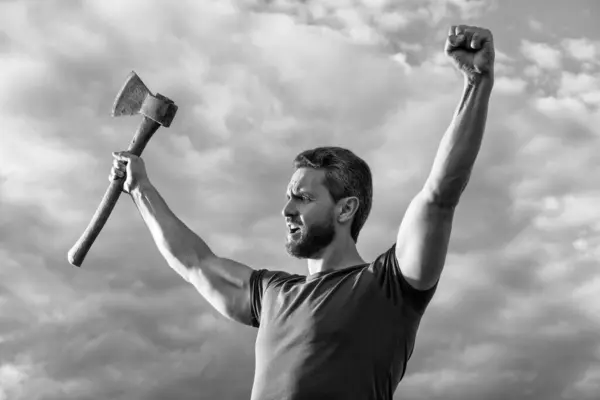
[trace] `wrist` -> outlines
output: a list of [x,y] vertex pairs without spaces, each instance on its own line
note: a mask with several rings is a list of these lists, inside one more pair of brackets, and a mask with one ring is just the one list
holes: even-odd
[[493,72],[488,72],[484,73],[478,73],[464,74],[464,80],[465,86],[482,87],[491,89],[494,84],[494,76]]
[[147,192],[154,189],[153,185],[151,183],[148,179],[143,181],[139,182],[136,186],[131,189],[129,193],[130,195],[134,200],[142,195]]

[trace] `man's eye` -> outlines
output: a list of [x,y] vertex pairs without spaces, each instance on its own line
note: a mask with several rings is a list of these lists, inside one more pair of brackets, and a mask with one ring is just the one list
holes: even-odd
[[[303,201],[303,202],[312,200],[309,197],[305,195],[292,195],[291,198],[295,200]],[[288,202],[290,198],[291,197],[287,197]]]

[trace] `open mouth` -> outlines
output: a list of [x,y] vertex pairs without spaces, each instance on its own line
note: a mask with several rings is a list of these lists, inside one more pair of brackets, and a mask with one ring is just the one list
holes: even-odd
[[300,231],[300,228],[296,228],[298,227],[294,228],[290,228],[290,230],[289,230],[291,234],[294,234]]

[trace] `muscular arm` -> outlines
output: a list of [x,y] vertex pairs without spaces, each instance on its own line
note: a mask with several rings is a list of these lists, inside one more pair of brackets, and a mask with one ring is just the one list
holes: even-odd
[[434,204],[442,208],[454,208],[458,203],[460,197],[469,180],[482,140],[486,122],[489,100],[493,85],[493,78],[481,78],[473,82],[465,78],[464,90],[460,101],[450,125],[442,139],[435,158],[432,169],[423,189],[428,194]]
[[148,181],[132,191],[131,196],[150,232],[154,241],[160,252],[171,268],[177,272],[183,279],[192,284],[209,303],[218,311],[229,319],[249,325],[251,317],[249,295],[249,279],[253,270],[247,266],[215,255],[204,241],[184,224],[169,208],[159,193]]
[[403,274],[412,287],[422,290],[431,288],[439,278],[445,262],[452,225],[453,214],[460,197],[468,182],[481,144],[486,122],[489,100],[493,85],[493,77],[486,76],[475,79],[465,78],[465,84],[462,96],[451,123],[441,141],[429,176],[423,188],[411,202],[400,227],[397,238],[396,255]]

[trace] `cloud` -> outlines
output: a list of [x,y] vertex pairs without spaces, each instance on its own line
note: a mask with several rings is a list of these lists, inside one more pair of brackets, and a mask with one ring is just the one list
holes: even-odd
[[545,43],[538,43],[527,40],[523,40],[521,43],[520,49],[524,57],[526,58],[542,69],[557,69],[561,67],[561,62],[562,56],[560,51]]
[[520,78],[515,78],[499,77],[494,84],[495,90],[502,93],[513,94],[521,93],[525,89],[527,85],[526,81]]
[[539,21],[533,18],[528,20],[528,24],[531,30],[538,32],[541,32],[543,29],[543,24]]
[[584,61],[593,62],[597,61],[596,57],[597,57],[599,46],[599,44],[592,41],[586,38],[580,38],[576,39],[565,39],[562,41],[562,45],[568,52],[569,56],[579,61]]
[[594,75],[586,73],[582,73],[576,74],[566,71],[561,74],[560,86],[558,91],[558,95],[564,98],[573,97],[581,101],[588,106],[600,106],[600,80]]
[[480,17],[484,12],[494,8],[497,6],[496,1],[486,0],[437,0],[432,3],[451,5],[459,9],[461,18],[466,19],[472,19]]
[[19,396],[23,393],[22,386],[23,382],[26,380],[27,376],[23,366],[18,366],[14,364],[4,364],[0,366],[0,400],[6,400],[14,396]]
[[82,232],[107,187],[112,152],[127,147],[140,118],[112,119],[109,114],[114,97],[128,72],[135,69],[151,90],[173,98],[180,107],[172,127],[159,129],[143,154],[151,179],[174,212],[218,253],[258,267],[305,273],[305,265],[284,254],[281,209],[294,155],[307,148],[331,143],[352,149],[368,161],[374,174],[374,209],[358,244],[362,255],[370,260],[391,245],[406,206],[423,183],[440,140],[460,99],[462,80],[440,51],[450,23],[490,18],[499,47],[498,68],[485,137],[471,181],[458,208],[447,264],[437,293],[422,322],[416,348],[395,397],[411,399],[496,399],[511,398],[592,400],[598,391],[598,284],[596,263],[600,241],[595,208],[600,195],[593,177],[600,174],[597,158],[598,86],[588,37],[541,43],[503,28],[502,13],[514,13],[499,2],[430,0],[426,2],[377,0],[358,2],[179,1],[173,8],[149,1],[88,1],[61,7],[51,3],[1,2],[0,75],[3,130],[0,151],[0,372],[0,399],[74,399],[247,398],[253,381],[255,330],[226,321],[164,263],[133,204],[124,194],[80,270],[67,265],[66,252]]
[[593,90],[597,89],[600,83],[597,78],[589,74],[575,74],[565,71],[562,75],[560,85],[559,94],[564,95],[581,94]]

